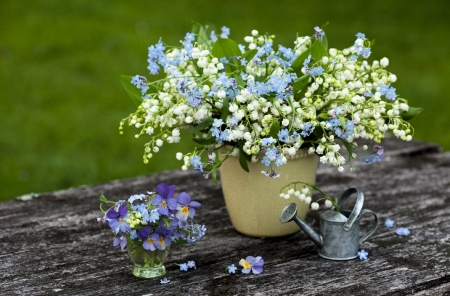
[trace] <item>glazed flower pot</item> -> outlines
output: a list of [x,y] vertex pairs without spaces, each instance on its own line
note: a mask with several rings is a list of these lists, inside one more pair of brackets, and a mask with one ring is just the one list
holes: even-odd
[[290,183],[296,181],[303,181],[311,184],[315,184],[318,162],[318,156],[314,154],[308,154],[306,149],[302,149],[294,156],[288,157],[287,163],[279,167],[274,167],[280,176],[276,178],[269,178],[260,172],[267,171],[267,167],[259,161],[255,163],[248,163],[249,172],[244,171],[240,166],[238,157],[230,157],[224,162],[220,168],[220,177],[225,201],[230,218],[235,229],[239,232],[245,235],[255,237],[277,237],[289,235],[299,231],[298,227],[293,223],[289,224],[281,224],[279,221],[280,212],[289,204],[295,202],[298,208],[298,216],[304,220],[310,205],[293,196],[288,199],[280,198],[280,189]]
[[134,240],[128,239],[127,247],[128,253],[130,258],[134,264],[133,271],[133,275],[140,278],[155,278],[160,277],[166,274],[166,271],[164,265],[169,253],[169,248],[162,250],[157,249],[153,251],[147,250],[142,247],[142,241],[138,240]]

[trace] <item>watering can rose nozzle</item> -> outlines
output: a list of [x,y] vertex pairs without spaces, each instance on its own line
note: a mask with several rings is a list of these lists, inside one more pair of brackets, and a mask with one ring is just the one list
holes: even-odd
[[323,248],[323,241],[322,237],[311,228],[302,220],[297,216],[297,205],[294,203],[290,204],[284,208],[280,215],[279,220],[282,223],[287,223],[291,221],[294,221],[309,237],[319,248]]

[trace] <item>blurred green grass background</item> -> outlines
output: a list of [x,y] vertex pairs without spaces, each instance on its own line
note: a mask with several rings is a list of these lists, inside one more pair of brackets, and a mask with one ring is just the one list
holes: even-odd
[[147,48],[163,37],[164,43],[176,45],[192,27],[192,20],[215,26],[217,32],[223,24],[231,29],[230,37],[239,42],[254,29],[276,35],[276,42],[292,48],[295,35],[312,35],[314,25],[329,24],[325,29],[331,47],[342,48],[352,45],[358,32],[364,32],[369,39],[377,39],[370,59],[390,58],[389,70],[399,77],[394,85],[399,95],[408,99],[411,105],[425,108],[424,112],[411,122],[416,129],[415,139],[439,143],[446,150],[450,150],[449,86],[450,64],[447,59],[450,43],[448,36],[450,25],[450,1],[427,0],[389,1],[366,0],[314,1],[287,0],[269,1],[242,0],[220,1],[118,1],[44,0],[24,1],[2,0],[0,4],[0,194],[0,200],[7,200],[26,193],[51,191],[76,186],[92,184],[165,170],[178,168],[182,165],[175,158],[175,152],[187,147],[166,145],[147,166],[142,163],[143,139],[134,139],[134,129],[125,129],[125,135],[119,136],[118,123],[136,108],[120,84],[119,75],[147,74]]

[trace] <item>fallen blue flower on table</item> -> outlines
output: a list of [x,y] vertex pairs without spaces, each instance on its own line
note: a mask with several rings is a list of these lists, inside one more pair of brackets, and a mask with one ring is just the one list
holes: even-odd
[[187,271],[188,270],[188,266],[187,263],[184,263],[180,264],[180,270],[183,271]]
[[228,266],[227,269],[228,273],[232,274],[231,273],[235,274],[234,273],[236,272],[237,268],[234,264],[232,264]]
[[388,218],[387,220],[386,218],[385,225],[387,228],[391,228],[393,227],[395,223],[394,220]]
[[397,228],[395,233],[400,236],[408,236],[410,234],[410,230],[407,228],[406,228],[401,227]]
[[188,261],[187,265],[189,268],[193,268],[196,269],[196,266],[195,261]]
[[161,279],[160,282],[162,284],[167,284],[171,281],[169,279],[165,278],[163,279]]
[[358,252],[359,259],[362,260],[366,260],[368,259],[367,255],[368,257],[368,253],[363,249],[360,249],[362,250]]

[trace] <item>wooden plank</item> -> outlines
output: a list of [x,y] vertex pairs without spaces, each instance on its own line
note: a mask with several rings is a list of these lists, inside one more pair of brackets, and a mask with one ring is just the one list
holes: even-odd
[[[450,153],[441,153],[438,145],[416,142],[406,143],[393,139],[386,139],[386,158],[381,163],[369,164],[354,162],[355,172],[345,171],[340,173],[333,167],[319,166],[317,185],[329,193],[338,195],[349,187],[358,187],[365,195],[365,208],[375,210],[382,222],[387,218],[395,219],[397,226],[410,227],[411,236],[399,237],[382,225],[372,237],[360,246],[369,252],[369,260],[331,261],[318,257],[316,246],[301,232],[285,238],[259,239],[242,236],[234,230],[227,215],[220,186],[193,172],[176,171],[41,194],[28,201],[11,201],[0,204],[0,286],[3,295],[165,295],[412,295],[437,295],[450,292]],[[151,190],[162,181],[177,185],[177,190],[188,192],[203,205],[198,212],[198,223],[206,224],[208,231],[202,240],[182,248],[173,247],[167,265],[167,277],[172,281],[167,285],[161,285],[158,280],[146,280],[135,278],[131,273],[131,263],[126,253],[112,247],[112,236],[107,226],[98,224],[95,219],[100,216],[98,197],[102,192],[109,198],[115,200],[126,198],[130,195]],[[247,255],[262,256],[265,260],[265,270],[261,275],[225,274],[226,265],[236,263]],[[198,269],[181,272],[175,263],[182,263],[194,259]],[[307,222],[317,230],[319,211],[308,214]],[[362,217],[362,232],[370,226],[371,218]]]

